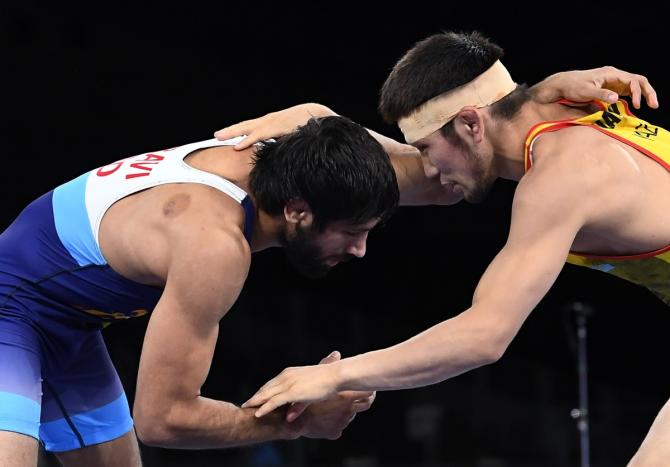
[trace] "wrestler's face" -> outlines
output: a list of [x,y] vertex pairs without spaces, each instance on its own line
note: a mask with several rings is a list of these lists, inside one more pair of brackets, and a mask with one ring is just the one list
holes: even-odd
[[334,266],[341,262],[346,262],[354,258],[360,258],[364,256],[366,251],[366,243],[369,231],[379,222],[377,218],[364,223],[357,224],[346,221],[340,221],[332,222],[322,229],[315,229],[311,223],[298,223],[288,227],[281,239],[284,249],[289,260],[300,272],[309,277],[322,277]]
[[439,175],[440,181],[446,193],[447,204],[454,204],[464,199],[471,203],[478,203],[484,200],[497,178],[492,171],[491,157],[472,145],[468,144],[457,134],[446,137],[439,130],[413,143],[427,160],[424,164],[424,168],[428,177]]

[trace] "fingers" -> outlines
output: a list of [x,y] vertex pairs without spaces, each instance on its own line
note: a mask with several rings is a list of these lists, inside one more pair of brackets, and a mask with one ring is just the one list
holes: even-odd
[[610,91],[606,89],[596,89],[592,92],[597,95],[597,99],[602,100],[610,104],[615,103],[619,99],[619,95],[617,93]]
[[641,87],[642,92],[644,96],[648,106],[652,108],[658,108],[659,106],[658,98],[656,92],[647,79],[647,78],[642,76]]
[[255,413],[255,417],[260,418],[267,414],[284,405],[291,401],[285,392],[272,397],[263,404],[260,407]]
[[242,408],[258,407],[262,405],[268,401],[272,397],[277,394],[266,390],[261,389],[248,400],[241,405]]
[[291,404],[287,412],[286,421],[290,423],[297,419],[307,408],[311,404],[303,402],[298,402]]
[[281,384],[278,380],[279,376],[269,381],[264,385],[249,399],[240,406],[243,408],[258,407],[265,403],[272,397],[281,392],[282,388]]
[[266,138],[253,131],[255,125],[256,119],[248,120],[229,126],[215,132],[214,135],[218,140],[226,140],[241,136],[245,136],[245,138],[243,139],[234,146],[234,149],[239,150],[245,149]]
[[372,392],[366,397],[359,398],[354,401],[353,407],[356,413],[366,411],[370,408],[374,401],[376,397],[376,391]]
[[341,355],[339,351],[333,351],[326,357],[321,360],[319,364],[326,364],[331,363],[335,361],[337,361],[341,359]]
[[232,138],[229,136],[230,132],[229,127],[227,127],[217,131],[214,133],[214,137],[218,139],[219,140],[224,140]]
[[240,136],[246,135],[251,125],[252,120],[247,120],[231,125],[215,132],[214,135],[217,139],[222,140],[230,139],[235,137]]
[[641,89],[639,81],[635,80],[635,75],[631,81],[630,80],[629,87],[630,93],[632,101],[634,108],[639,109],[641,104]]
[[356,401],[354,402],[353,406],[353,410],[357,413],[363,412],[369,410],[374,401],[374,397],[371,396],[370,398],[364,400]]
[[[241,405],[242,408],[257,408],[254,415],[259,418],[271,412],[277,408],[292,401],[291,397],[284,391],[284,387],[282,383],[277,380],[282,377],[280,376],[267,383],[254,394],[251,398]],[[305,403],[303,408],[296,403],[296,414],[293,419],[297,418],[307,407],[309,404]]]
[[656,92],[649,82],[647,78],[641,75],[632,74],[628,80],[623,83],[627,89],[623,93],[630,96],[634,108],[638,109],[641,108],[643,97],[650,108],[659,108],[658,98]]
[[361,412],[369,409],[374,401],[376,397],[376,391],[345,391],[338,393],[339,397],[344,398],[347,400],[352,401],[352,406],[355,412]]
[[237,150],[245,149],[261,141],[280,136],[286,132],[277,127],[277,113],[272,112],[263,116],[253,119],[243,121],[222,129],[214,133],[215,137],[220,140],[230,139],[241,136],[247,136],[242,140],[233,147]]
[[234,146],[234,149],[239,151],[247,148],[251,146],[255,143],[259,141],[253,135],[249,135],[243,139]]
[[652,108],[658,108],[659,104],[656,92],[645,76],[639,74],[629,73],[610,66],[602,68],[606,74],[603,78],[606,85],[613,85],[620,94],[630,96],[634,108],[639,109],[642,103],[642,98],[644,98],[648,106]]

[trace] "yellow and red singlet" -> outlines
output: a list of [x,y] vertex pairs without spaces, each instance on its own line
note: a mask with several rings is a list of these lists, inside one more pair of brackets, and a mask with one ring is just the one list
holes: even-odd
[[[632,115],[625,100],[608,105],[603,102],[593,102],[601,109],[597,112],[577,119],[539,123],[530,129],[525,144],[525,170],[528,171],[532,165],[532,145],[539,135],[545,132],[555,131],[576,125],[587,126],[618,140],[638,150],[655,161],[670,172],[670,131],[649,123]],[[571,252],[567,259],[568,263],[587,267],[609,273],[647,288],[670,306],[670,244],[660,249],[641,254],[622,256],[608,256]],[[667,201],[670,208],[670,196]]]

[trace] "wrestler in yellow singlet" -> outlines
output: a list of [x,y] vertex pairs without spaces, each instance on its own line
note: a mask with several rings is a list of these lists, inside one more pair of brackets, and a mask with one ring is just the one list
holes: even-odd
[[[578,119],[539,123],[530,130],[525,142],[525,170],[529,170],[532,164],[532,145],[540,134],[576,125],[589,126],[638,150],[670,171],[670,131],[649,123],[632,115],[625,101],[619,101],[614,104],[608,105],[602,102],[593,102],[602,110]],[[647,288],[670,306],[670,244],[660,249],[641,254],[625,256],[606,256],[576,252],[571,252],[567,259],[568,263],[587,267],[609,273]]]

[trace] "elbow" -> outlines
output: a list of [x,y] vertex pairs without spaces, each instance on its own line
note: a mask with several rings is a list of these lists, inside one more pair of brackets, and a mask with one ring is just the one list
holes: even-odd
[[167,448],[172,448],[177,447],[177,440],[178,438],[174,433],[165,423],[155,419],[145,421],[143,418],[135,417],[135,429],[138,440],[147,446]]
[[498,319],[494,316],[483,316],[479,313],[475,312],[475,304],[471,309],[454,318],[455,325],[459,325],[458,330],[468,344],[470,358],[471,368],[474,368],[495,363],[501,359],[513,339],[517,329],[504,319]]
[[495,363],[502,358],[510,343],[509,339],[497,332],[489,332],[484,334],[481,339],[474,354],[478,364],[477,366],[483,366]]
[[154,447],[171,448],[179,447],[179,441],[178,428],[174,423],[169,421],[164,412],[162,414],[155,410],[147,409],[143,409],[140,407],[135,407],[134,414],[134,421],[137,438],[145,445]]
[[488,344],[481,349],[478,356],[478,360],[479,366],[483,366],[495,363],[502,357],[507,347],[502,347]]

